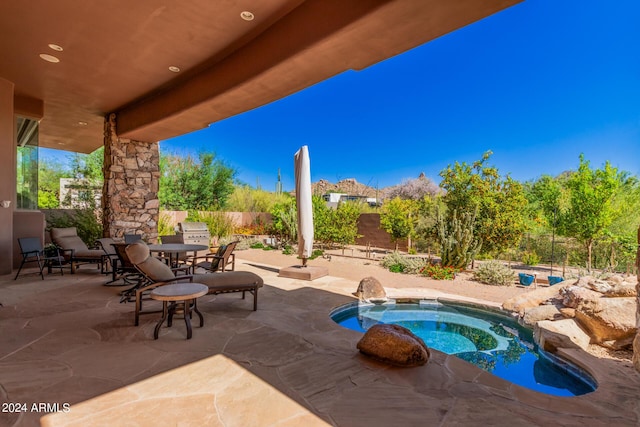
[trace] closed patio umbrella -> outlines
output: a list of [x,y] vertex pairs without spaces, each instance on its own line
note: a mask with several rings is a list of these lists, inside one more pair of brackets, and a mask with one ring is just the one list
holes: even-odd
[[309,154],[307,146],[302,146],[296,153],[294,157],[297,214],[298,224],[298,254],[302,261],[302,265],[306,266],[307,259],[312,256],[314,236],[313,213]]

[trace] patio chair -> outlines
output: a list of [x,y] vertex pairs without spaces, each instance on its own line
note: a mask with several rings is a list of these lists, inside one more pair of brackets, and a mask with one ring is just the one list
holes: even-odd
[[105,262],[106,256],[104,249],[89,249],[78,235],[76,227],[70,227],[68,228],[51,228],[50,233],[52,242],[59,247],[65,259],[69,261],[71,268],[71,272],[73,275],[79,263],[94,263],[102,265]]
[[114,265],[117,261],[118,257],[115,249],[112,245],[116,241],[111,238],[100,238],[95,241],[102,249],[105,253],[105,262],[103,265],[103,273],[108,273],[113,271]]
[[126,251],[131,261],[147,280],[147,284],[139,287],[135,290],[136,297],[135,301],[136,305],[135,310],[134,324],[138,326],[140,314],[145,314],[159,312],[158,310],[142,312],[142,302],[145,295],[157,287],[180,281],[186,281],[205,284],[209,289],[208,294],[215,294],[241,292],[244,300],[246,291],[254,295],[253,310],[257,310],[258,290],[264,283],[261,277],[251,272],[241,271],[230,271],[213,274],[181,275],[176,277],[173,270],[162,261],[150,255],[149,247],[144,242],[137,242],[126,247]]
[[138,234],[124,234],[124,241],[125,243],[130,244],[140,240],[142,240],[142,235]]
[[37,262],[42,280],[44,279],[43,269],[48,266],[50,271],[53,266],[60,268],[61,275],[63,275],[63,264],[65,260],[61,255],[58,249],[56,248],[55,253],[51,255],[46,254],[41,241],[39,237],[28,237],[24,238],[18,238],[18,243],[20,247],[21,256],[23,257],[17,273],[13,280],[17,279],[24,265],[29,262]]
[[[228,270],[233,272],[235,269],[235,254],[233,253],[239,241],[234,241],[226,245],[221,245],[216,253],[207,254],[203,256],[194,257],[192,263],[193,267],[193,271],[195,274],[195,268],[198,267],[202,268],[210,272],[215,272],[219,271],[224,272]],[[231,268],[227,268],[230,264]]]
[[122,297],[121,302],[126,302],[135,294],[135,290],[145,282],[144,277],[130,260],[126,251],[127,243],[110,243],[117,256],[113,259],[112,270],[112,280],[107,283],[108,284],[121,280],[122,280],[122,285],[133,285],[130,288],[121,292]]

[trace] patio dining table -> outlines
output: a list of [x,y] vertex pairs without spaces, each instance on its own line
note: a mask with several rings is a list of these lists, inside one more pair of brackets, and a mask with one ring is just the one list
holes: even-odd
[[173,267],[177,264],[179,253],[184,252],[193,252],[196,257],[198,251],[208,250],[210,248],[206,245],[196,244],[174,243],[166,243],[164,244],[150,244],[148,245],[150,252],[161,253],[168,256],[170,265]]

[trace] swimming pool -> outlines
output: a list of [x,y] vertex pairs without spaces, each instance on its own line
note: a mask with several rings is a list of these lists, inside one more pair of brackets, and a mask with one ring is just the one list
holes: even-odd
[[531,330],[523,327],[506,315],[465,304],[442,303],[435,301],[422,301],[418,303],[388,303],[381,305],[351,303],[333,310],[330,317],[343,327],[363,332],[378,323],[402,325],[424,340],[428,347],[456,356],[500,377],[524,387],[544,393],[560,396],[573,396],[585,394],[595,390],[597,384],[588,374],[568,363],[538,348],[534,343]]

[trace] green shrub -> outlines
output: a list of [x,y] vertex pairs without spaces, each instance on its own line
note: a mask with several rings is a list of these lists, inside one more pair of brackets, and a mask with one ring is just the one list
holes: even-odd
[[[408,257],[402,255],[396,251],[384,257],[381,261],[381,266],[395,272],[401,272],[411,274],[416,274],[420,273],[421,269],[427,265],[427,263],[424,259],[415,257]],[[401,267],[393,267],[394,271],[390,268],[397,265]]]
[[283,250],[282,248],[282,253],[286,255],[290,255],[294,253],[292,246],[288,245],[284,245]]
[[[261,244],[260,240],[256,238],[248,238],[246,239],[240,239],[237,244],[236,246],[236,250],[246,250],[250,248],[259,243]],[[233,240],[230,238],[224,238],[219,241],[219,244],[227,244]]]
[[90,247],[94,246],[97,239],[102,237],[103,231],[101,220],[96,216],[96,212],[90,209],[70,209],[66,210],[50,210],[45,212],[46,221],[47,223],[46,230],[48,231],[52,228],[59,228],[76,227],[78,236]]
[[175,229],[170,221],[171,217],[165,212],[160,212],[158,219],[158,235],[161,236],[168,235],[172,235],[176,234]]
[[509,267],[498,261],[490,261],[480,265],[474,275],[474,279],[480,282],[497,286],[508,286],[513,284],[515,279],[515,274]]
[[522,255],[522,262],[526,265],[534,266],[539,264],[540,262],[540,258],[537,254],[537,253],[529,251],[525,251]]
[[189,211],[186,221],[191,222],[202,222],[206,224],[212,239],[220,242],[220,239],[231,236],[234,230],[234,225],[231,218],[224,212],[216,211],[209,212],[201,211]]
[[313,250],[311,256],[310,255],[309,259],[315,259],[323,255],[325,253],[321,250],[317,249],[315,250]]
[[256,242],[248,246],[252,249],[264,249],[265,247],[265,245],[261,242]]
[[394,264],[389,267],[389,271],[396,273],[403,273],[404,271],[404,266],[401,264]]
[[420,270],[420,274],[430,277],[437,280],[454,280],[455,276],[459,269],[449,266],[443,266],[439,264],[429,264],[424,267]]

